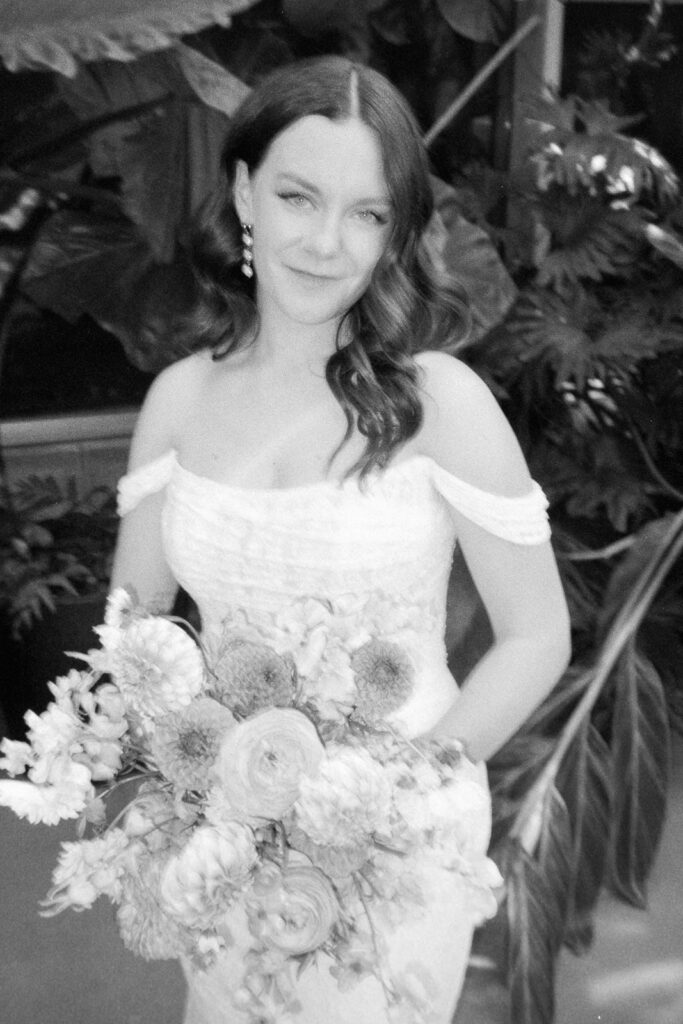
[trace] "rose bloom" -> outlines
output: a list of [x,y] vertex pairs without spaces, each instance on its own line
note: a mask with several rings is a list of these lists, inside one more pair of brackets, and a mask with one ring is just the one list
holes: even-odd
[[324,748],[312,723],[305,715],[293,709],[270,709],[249,718],[232,729],[223,740],[214,770],[214,776],[227,804],[233,809],[234,816],[241,819],[264,818],[279,820],[292,807],[298,796],[302,779],[315,773],[323,758]]
[[257,938],[267,945],[284,952],[289,956],[295,956],[317,949],[328,937],[332,927],[338,919],[339,907],[332,886],[321,870],[305,864],[293,864],[279,871],[273,871],[261,879],[261,885],[257,884],[248,902],[250,926]]

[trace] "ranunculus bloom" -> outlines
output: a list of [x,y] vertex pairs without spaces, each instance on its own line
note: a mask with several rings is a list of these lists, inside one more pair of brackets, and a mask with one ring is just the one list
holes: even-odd
[[331,885],[323,872],[312,866],[295,864],[285,868],[279,873],[272,873],[265,883],[257,886],[248,906],[251,927],[257,938],[266,944],[293,956],[312,951],[324,943],[339,915],[338,903]]
[[324,748],[312,723],[305,715],[293,709],[270,709],[245,720],[229,732],[223,741],[214,771],[216,780],[235,816],[242,819],[265,818],[279,820],[292,807],[298,796],[302,779],[315,773],[323,758]]

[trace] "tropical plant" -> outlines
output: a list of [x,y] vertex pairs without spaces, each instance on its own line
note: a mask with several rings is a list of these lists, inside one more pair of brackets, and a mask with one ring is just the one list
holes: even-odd
[[[498,1019],[520,1024],[551,1024],[554,1012],[554,963],[562,944],[579,953],[591,945],[593,911],[603,885],[637,906],[645,906],[647,881],[665,818],[671,728],[682,729],[683,581],[680,558],[683,547],[683,477],[680,454],[683,424],[683,291],[678,180],[671,167],[648,144],[621,134],[625,124],[599,103],[587,104],[571,97],[536,104],[534,114],[543,120],[536,145],[514,190],[533,224],[532,243],[514,248],[527,259],[515,268],[520,292],[507,318],[464,354],[498,391],[527,450],[532,468],[551,498],[556,548],[572,615],[575,654],[573,664],[553,694],[489,766],[495,807],[493,849],[506,878],[504,905],[496,921],[477,937],[480,949],[490,955],[492,976],[504,983]],[[469,1021],[466,1005],[456,1020]]]
[[106,592],[118,523],[114,495],[108,487],[98,487],[79,497],[73,479],[64,487],[52,476],[28,476],[10,489],[7,485],[0,492],[0,608],[13,638],[17,640],[47,611],[55,612],[55,602],[59,596]]

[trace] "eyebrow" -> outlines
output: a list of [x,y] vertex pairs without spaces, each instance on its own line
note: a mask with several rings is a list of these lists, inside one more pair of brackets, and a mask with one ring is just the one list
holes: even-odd
[[[279,185],[284,181],[290,182],[317,196],[321,195],[320,189],[312,183],[296,174],[291,172],[284,171],[276,174],[276,180]],[[386,193],[378,196],[362,197],[357,201],[358,205],[378,205],[390,207],[393,205],[391,199]]]

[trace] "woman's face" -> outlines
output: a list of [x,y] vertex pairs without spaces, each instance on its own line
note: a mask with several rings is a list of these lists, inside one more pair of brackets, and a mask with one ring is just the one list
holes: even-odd
[[250,175],[242,162],[238,163],[235,185],[235,204],[241,222],[253,224],[255,278],[259,310],[263,314],[269,309],[293,322],[311,325],[337,322],[367,289],[374,269],[387,244],[394,214],[384,175],[379,141],[374,131],[357,119],[336,122],[319,115],[308,115],[296,121],[275,138],[258,168]]

